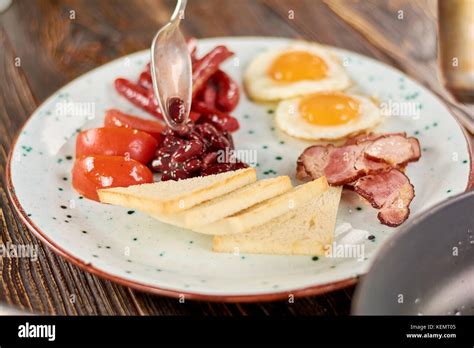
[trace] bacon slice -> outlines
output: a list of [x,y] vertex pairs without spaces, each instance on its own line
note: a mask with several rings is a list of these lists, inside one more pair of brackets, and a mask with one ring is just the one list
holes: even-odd
[[326,176],[329,184],[338,186],[350,183],[365,175],[388,170],[392,167],[388,163],[373,161],[365,157],[364,152],[369,143],[356,145],[349,145],[340,147],[316,145],[308,148],[299,156],[297,163],[297,170],[296,177],[300,180],[316,179],[322,176]]
[[304,181],[316,179],[324,175],[324,170],[327,165],[329,158],[329,154],[334,146],[330,145],[326,146],[315,145],[307,148],[299,157],[297,161],[297,171],[296,176],[299,180]]
[[351,183],[361,177],[389,170],[392,168],[404,168],[407,163],[420,159],[420,148],[417,138],[406,138],[404,133],[394,133],[381,135],[372,134],[361,136],[354,138],[351,145],[345,145],[338,147],[331,145],[317,145],[307,148],[299,157],[297,163],[297,178],[301,180],[316,179],[325,175],[330,185],[343,185]]
[[374,208],[379,209],[378,218],[383,224],[393,227],[400,226],[408,217],[410,212],[409,205],[414,197],[414,188],[405,174],[396,169],[374,175],[364,176],[351,185],[355,191],[370,202]]
[[[297,172],[296,177],[300,180],[309,180],[316,179],[322,176],[326,176],[329,184],[334,185],[342,185],[354,181],[363,175],[362,169],[364,160],[360,161],[359,159],[362,153],[362,148],[357,145],[338,147],[331,145],[326,146],[316,145],[308,148],[301,154],[297,161]],[[359,162],[358,168],[354,165]]]
[[387,163],[394,167],[400,166],[411,161],[419,159],[419,146],[418,141],[414,138],[407,138],[401,135],[390,135],[392,136],[381,137],[370,143],[364,150],[364,155],[369,159],[374,161]]
[[335,185],[342,185],[347,182],[351,182],[362,176],[362,170],[357,168],[355,165],[361,155],[361,147],[357,145],[352,145],[348,146],[331,148],[328,158],[328,164],[324,169],[323,175],[328,179],[328,183]]
[[[404,150],[405,150],[406,162],[400,162],[399,166],[402,166],[407,163],[417,161],[421,156],[420,146],[418,140],[413,137],[407,137],[406,132],[399,132],[395,133],[376,134],[374,133],[362,134],[348,139],[344,145],[355,145],[370,142],[378,144],[376,146],[386,147],[389,142],[395,143],[398,141],[400,141]],[[379,156],[369,153],[375,149],[372,146],[369,151],[368,158],[371,158],[376,161],[384,161],[384,158],[379,158]],[[411,156],[407,156],[409,151],[406,142],[409,142],[411,145]],[[395,156],[400,157],[400,154],[396,154]],[[392,160],[392,162],[397,162],[396,160]]]

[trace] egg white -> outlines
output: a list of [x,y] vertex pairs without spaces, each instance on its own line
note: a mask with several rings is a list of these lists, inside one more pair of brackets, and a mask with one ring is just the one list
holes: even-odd
[[336,140],[358,134],[371,129],[378,125],[382,121],[382,116],[380,110],[377,105],[373,103],[371,99],[363,96],[351,94],[345,94],[359,102],[359,116],[356,118],[344,124],[331,126],[320,126],[312,124],[305,120],[299,112],[299,104],[303,98],[297,98],[281,101],[276,110],[275,115],[277,126],[286,133],[291,136],[307,140]]
[[[269,50],[259,54],[250,62],[244,74],[244,81],[247,93],[252,99],[260,101],[273,101],[305,95],[323,91],[338,91],[343,90],[350,86],[351,82],[348,75],[337,59],[330,51],[330,50],[319,44],[299,41],[286,48],[280,49]],[[305,80],[294,82],[279,82],[272,79],[267,73],[273,62],[279,55],[293,51],[304,51],[315,55],[321,58],[326,64],[328,69],[326,78],[315,80]]]

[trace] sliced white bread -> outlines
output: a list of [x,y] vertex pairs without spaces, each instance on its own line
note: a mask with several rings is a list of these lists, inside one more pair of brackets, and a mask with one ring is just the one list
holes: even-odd
[[328,188],[328,184],[325,176],[321,178],[296,187],[285,193],[257,204],[236,214],[206,225],[191,227],[193,231],[205,234],[218,235],[222,235],[240,233],[246,232],[255,227],[263,224],[279,216],[296,209],[308,202],[314,197],[323,194]]
[[262,225],[253,228],[246,233],[214,236],[213,241],[213,251],[219,252],[238,253],[283,254],[324,255],[327,249],[333,242],[337,212],[341,195],[342,187],[331,187],[320,196],[315,196],[305,204]]
[[161,221],[182,227],[190,228],[205,225],[235,214],[256,204],[281,194],[288,191],[292,188],[291,179],[287,176],[281,176],[279,177],[261,180],[211,200],[202,203],[190,209],[174,214],[157,214],[152,211],[146,211],[152,216]]
[[155,183],[105,189],[98,190],[99,198],[101,202],[122,206],[159,214],[170,214],[179,212],[193,207],[203,202],[226,194],[256,181],[256,172],[254,168],[246,168],[240,170],[202,177],[199,177],[176,181],[167,181]]

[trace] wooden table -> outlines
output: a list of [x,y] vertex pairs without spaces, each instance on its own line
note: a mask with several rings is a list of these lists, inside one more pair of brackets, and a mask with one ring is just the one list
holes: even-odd
[[[354,287],[315,297],[296,299],[295,303],[280,302],[249,304],[228,304],[191,301],[181,304],[175,299],[145,294],[89,274],[54,254],[37,240],[20,221],[7,197],[4,173],[9,148],[18,130],[37,106],[46,98],[67,82],[97,66],[116,58],[148,47],[155,32],[169,17],[174,0],[143,0],[131,1],[109,0],[74,0],[48,1],[14,0],[13,5],[0,16],[0,98],[1,242],[19,244],[39,244],[39,258],[37,262],[26,259],[0,258],[1,279],[0,288],[0,300],[23,309],[40,313],[58,314],[177,315],[187,314],[226,315],[293,315],[348,314]],[[436,0],[403,1],[301,0],[191,0],[188,6],[184,27],[186,34],[200,38],[218,36],[251,35],[278,36],[309,39],[355,51],[379,59],[404,71],[445,99],[451,100],[438,81],[436,71]]]

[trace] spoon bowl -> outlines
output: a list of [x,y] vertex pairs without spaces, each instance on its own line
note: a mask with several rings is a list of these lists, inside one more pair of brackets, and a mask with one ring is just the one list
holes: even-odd
[[167,125],[174,130],[179,130],[184,127],[189,116],[192,96],[192,66],[190,54],[185,40],[179,28],[179,24],[184,17],[184,10],[186,6],[187,0],[178,0],[177,5],[169,23],[159,30],[152,42],[151,51],[151,72],[153,83],[154,92],[157,99]]

